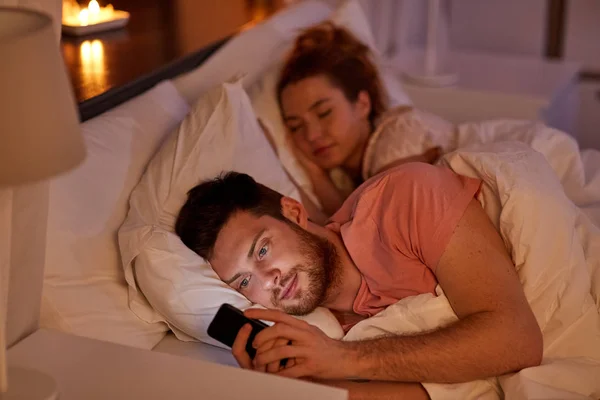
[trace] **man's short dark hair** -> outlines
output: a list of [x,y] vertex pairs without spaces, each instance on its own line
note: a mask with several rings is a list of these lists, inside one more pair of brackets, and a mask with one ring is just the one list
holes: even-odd
[[203,182],[190,190],[188,194],[188,199],[180,211],[175,226],[175,230],[182,240],[184,244],[205,259],[212,258],[214,246],[220,231],[234,213],[242,211],[249,212],[258,217],[266,215],[285,221],[281,208],[281,200],[283,196],[279,193],[257,182],[250,175],[234,172],[228,172],[217,178]]

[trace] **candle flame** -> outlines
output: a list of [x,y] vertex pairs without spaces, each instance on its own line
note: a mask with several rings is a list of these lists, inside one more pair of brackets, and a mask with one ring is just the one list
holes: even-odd
[[95,24],[112,20],[115,18],[113,5],[109,4],[105,7],[101,7],[97,0],[91,0],[85,8],[79,6],[76,1],[70,0],[63,0],[63,23],[70,25],[86,26],[91,24]]
[[82,10],[81,10],[79,14],[79,20],[81,25],[83,26],[88,25],[89,21],[89,12],[87,8]]
[[98,0],[91,0],[88,5],[88,9],[90,14],[93,15],[98,15],[100,12],[100,7],[98,2],[96,1]]

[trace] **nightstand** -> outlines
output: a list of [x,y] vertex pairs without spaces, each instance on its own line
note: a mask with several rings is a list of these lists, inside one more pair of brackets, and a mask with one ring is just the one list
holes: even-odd
[[347,400],[347,391],[303,381],[284,378],[157,352],[129,347],[42,329],[37,331],[8,350],[8,365],[33,369],[48,374],[56,381],[60,394],[60,400],[86,400],[155,399],[200,400],[259,399],[263,400],[276,399],[322,399]]
[[[578,107],[577,81],[579,69],[579,64],[568,62],[550,62],[538,58],[491,54],[457,52],[453,52],[448,62],[454,72],[458,72],[458,83],[454,86],[435,88],[417,86],[408,82],[404,83],[405,90],[413,101],[415,106],[437,114],[455,123],[499,118],[541,120],[548,125],[570,133],[574,132]],[[404,69],[411,68],[423,58],[423,52],[413,51],[404,53],[391,60],[391,65],[401,74]]]

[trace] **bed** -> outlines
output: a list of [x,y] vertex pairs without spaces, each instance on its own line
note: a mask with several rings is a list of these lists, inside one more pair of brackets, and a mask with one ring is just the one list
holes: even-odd
[[[213,44],[148,76],[80,104],[79,108],[83,131],[88,149],[88,158],[82,167],[51,182],[45,274],[40,326],[84,336],[164,352],[184,355],[236,366],[230,351],[196,341],[181,341],[165,325],[150,327],[129,310],[127,286],[124,280],[116,236],[129,208],[129,197],[151,158],[165,139],[183,120],[198,97],[220,83],[241,75],[231,64],[231,60],[244,59],[248,65],[243,72],[247,82],[264,72],[263,59],[270,57],[283,57],[296,30],[326,19],[333,12],[330,7],[319,2],[309,2],[291,11],[281,13],[268,23]],[[89,299],[83,303],[74,299]],[[217,52],[218,58],[210,58]]]
[[[189,333],[188,318],[194,311],[189,304],[176,309],[180,319],[167,320],[162,314],[174,304],[153,302],[156,295],[140,288],[150,277],[127,266],[135,261],[125,259],[123,251],[123,222],[130,216],[135,198],[132,193],[152,170],[150,160],[154,160],[169,144],[171,132],[180,132],[198,99],[223,82],[233,81],[228,93],[243,90],[248,92],[257,114],[268,115],[277,111],[259,93],[272,87],[265,76],[272,76],[276,63],[265,65],[264,60],[281,60],[298,30],[331,17],[333,10],[326,4],[307,0],[278,14],[265,23],[215,44],[182,61],[128,86],[108,93],[81,105],[82,128],[88,147],[88,158],[80,168],[51,182],[45,273],[41,317],[42,327],[146,349],[200,359],[227,365],[236,365],[230,351]],[[600,154],[592,150],[581,153],[577,148],[567,155],[564,146],[575,142],[536,123],[529,123],[526,128],[511,125],[516,132],[526,132],[542,151],[557,152],[551,167],[559,173],[562,185],[570,191],[592,225],[600,225]],[[353,18],[359,3],[352,2],[345,12],[336,14],[339,21],[356,27],[359,36],[368,41],[368,24],[364,18]],[[492,136],[498,127],[465,124],[464,138],[487,129]],[[449,165],[466,165],[479,159],[477,154],[448,160]],[[400,87],[391,89],[396,104],[409,103],[409,99]],[[323,314],[315,317],[324,329],[332,325],[331,318]],[[394,66],[386,66],[387,85],[394,86]],[[282,160],[284,169],[291,171],[299,167],[291,160]],[[592,287],[600,288],[600,272],[592,276]],[[327,333],[339,337],[339,330],[333,326]],[[281,175],[273,175],[268,178],[281,183]],[[595,237],[591,242],[595,247],[598,242]]]

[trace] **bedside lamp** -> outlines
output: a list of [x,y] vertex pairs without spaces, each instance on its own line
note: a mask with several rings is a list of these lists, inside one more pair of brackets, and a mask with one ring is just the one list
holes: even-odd
[[404,72],[404,78],[415,84],[428,87],[439,87],[453,85],[458,81],[458,75],[452,71],[443,56],[444,51],[448,46],[448,37],[449,33],[448,24],[448,16],[444,6],[448,1],[436,0],[427,0],[427,27],[425,48],[423,60],[419,65],[413,66]]
[[[47,207],[48,186],[40,183],[47,179],[77,166],[85,157],[85,147],[81,136],[75,104],[62,58],[57,45],[51,18],[44,14],[22,9],[0,7],[0,238],[0,332],[0,399],[54,399],[58,397],[55,383],[52,378],[36,371],[17,368],[7,368],[6,349],[9,340],[7,336],[8,294],[11,265],[15,269],[20,267],[11,253],[11,233],[14,229],[16,208],[20,213],[29,212],[15,195],[18,191],[26,191],[37,184],[44,188]],[[38,266],[40,283],[33,279],[31,283],[39,286],[41,292],[42,266]],[[36,240],[32,240],[31,252],[35,252]],[[45,238],[45,228],[42,233],[36,232],[39,237]],[[45,242],[41,246],[45,251]]]

